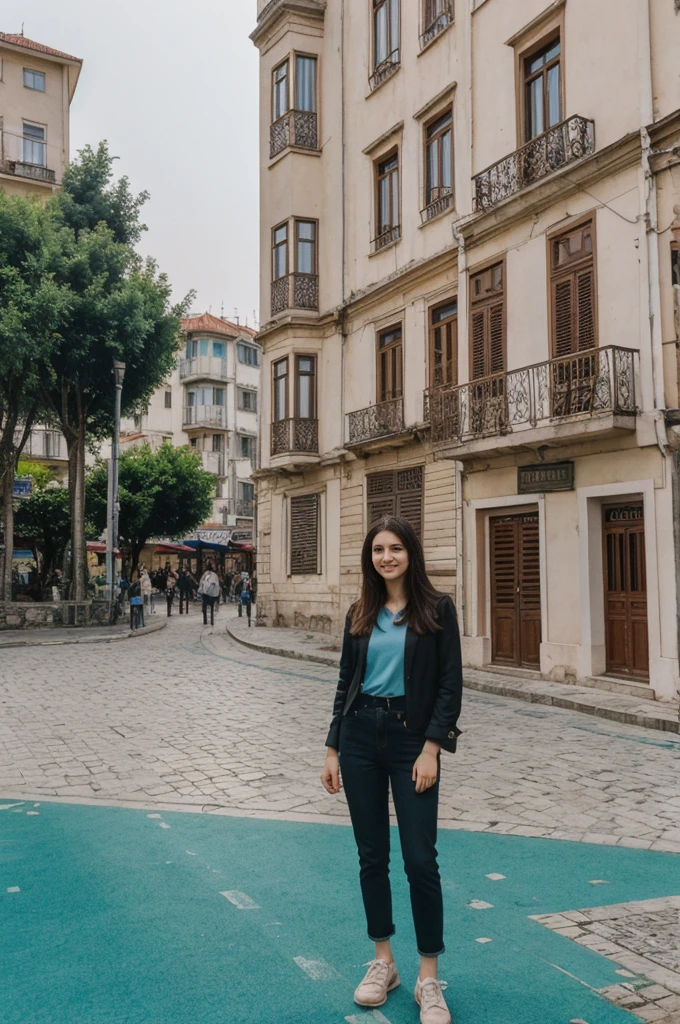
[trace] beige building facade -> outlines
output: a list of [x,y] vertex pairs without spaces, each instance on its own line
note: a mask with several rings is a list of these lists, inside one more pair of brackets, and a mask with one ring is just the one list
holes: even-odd
[[456,598],[467,664],[574,680],[668,700],[678,692],[678,293],[680,289],[680,14],[674,0],[476,0],[317,0],[275,0],[261,5],[254,34],[261,65],[261,220],[262,464],[257,474],[259,615],[267,623],[314,626],[336,634],[357,591],[360,543],[373,517],[392,511],[410,517],[421,534],[432,580]]

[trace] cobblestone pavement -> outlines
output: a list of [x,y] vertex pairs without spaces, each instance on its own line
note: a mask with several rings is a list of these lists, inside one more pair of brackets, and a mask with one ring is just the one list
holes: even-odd
[[[218,813],[346,823],[346,801],[326,795],[318,782],[337,671],[332,667],[280,658],[245,649],[225,637],[225,619],[234,609],[220,609],[214,629],[203,628],[198,614],[170,619],[169,628],[130,644],[8,649],[0,653],[0,792],[3,798],[53,798],[212,811]],[[678,738],[550,707],[529,707],[520,701],[465,691],[459,754],[442,756],[441,827],[680,852],[680,742]]]

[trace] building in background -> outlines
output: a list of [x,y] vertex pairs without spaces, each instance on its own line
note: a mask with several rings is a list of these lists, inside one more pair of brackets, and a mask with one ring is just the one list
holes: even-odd
[[252,37],[260,52],[261,239],[262,459],[257,474],[259,619],[270,624],[300,624],[337,632],[358,589],[360,545],[368,525],[386,512],[406,515],[422,537],[428,569],[435,585],[456,595],[467,665],[527,672],[643,695],[672,698],[678,691],[678,522],[678,362],[677,295],[680,237],[680,97],[675,63],[680,47],[680,13],[674,0],[514,0],[344,0],[258,0],[258,23]]
[[254,502],[252,474],[257,462],[261,348],[255,330],[207,313],[182,320],[183,342],[173,374],[152,396],[147,411],[137,419],[124,419],[121,426],[121,451],[145,444],[157,449],[166,440],[177,446],[187,445],[200,453],[203,467],[216,476],[212,523],[231,530],[235,541],[253,543]]
[[[0,33],[0,187],[9,194],[40,197],[47,197],[59,189],[65,167],[69,159],[70,108],[82,66],[80,59],[17,34]],[[39,424],[33,429],[22,454],[22,459],[50,466],[61,483],[65,481],[68,467],[66,444],[59,430],[45,424]]]

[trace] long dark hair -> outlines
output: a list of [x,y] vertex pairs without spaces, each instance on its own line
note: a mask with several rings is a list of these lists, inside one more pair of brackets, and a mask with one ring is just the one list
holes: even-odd
[[396,535],[405,547],[409,561],[404,580],[407,602],[399,622],[407,623],[417,634],[432,633],[442,628],[437,621],[436,605],[444,595],[435,589],[427,576],[422,546],[410,522],[404,518],[389,516],[378,520],[369,530],[363,543],[361,559],[362,577],[361,597],[351,608],[351,634],[357,636],[369,635],[376,622],[378,614],[387,599],[386,582],[373,565],[372,550],[375,537],[382,531],[388,531]]

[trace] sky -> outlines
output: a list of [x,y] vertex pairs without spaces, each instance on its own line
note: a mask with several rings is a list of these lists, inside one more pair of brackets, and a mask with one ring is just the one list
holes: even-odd
[[83,67],[71,109],[71,156],[84,146],[107,138],[112,153],[118,157],[117,172],[128,176],[133,190],[151,193],[141,217],[148,227],[139,250],[154,257],[173,285],[173,298],[179,300],[192,288],[198,293],[191,309],[234,317],[237,308],[241,322],[251,325],[258,305],[258,52],[248,37],[256,23],[256,0],[1,0],[0,31],[20,33],[23,22],[25,36],[83,59]]

